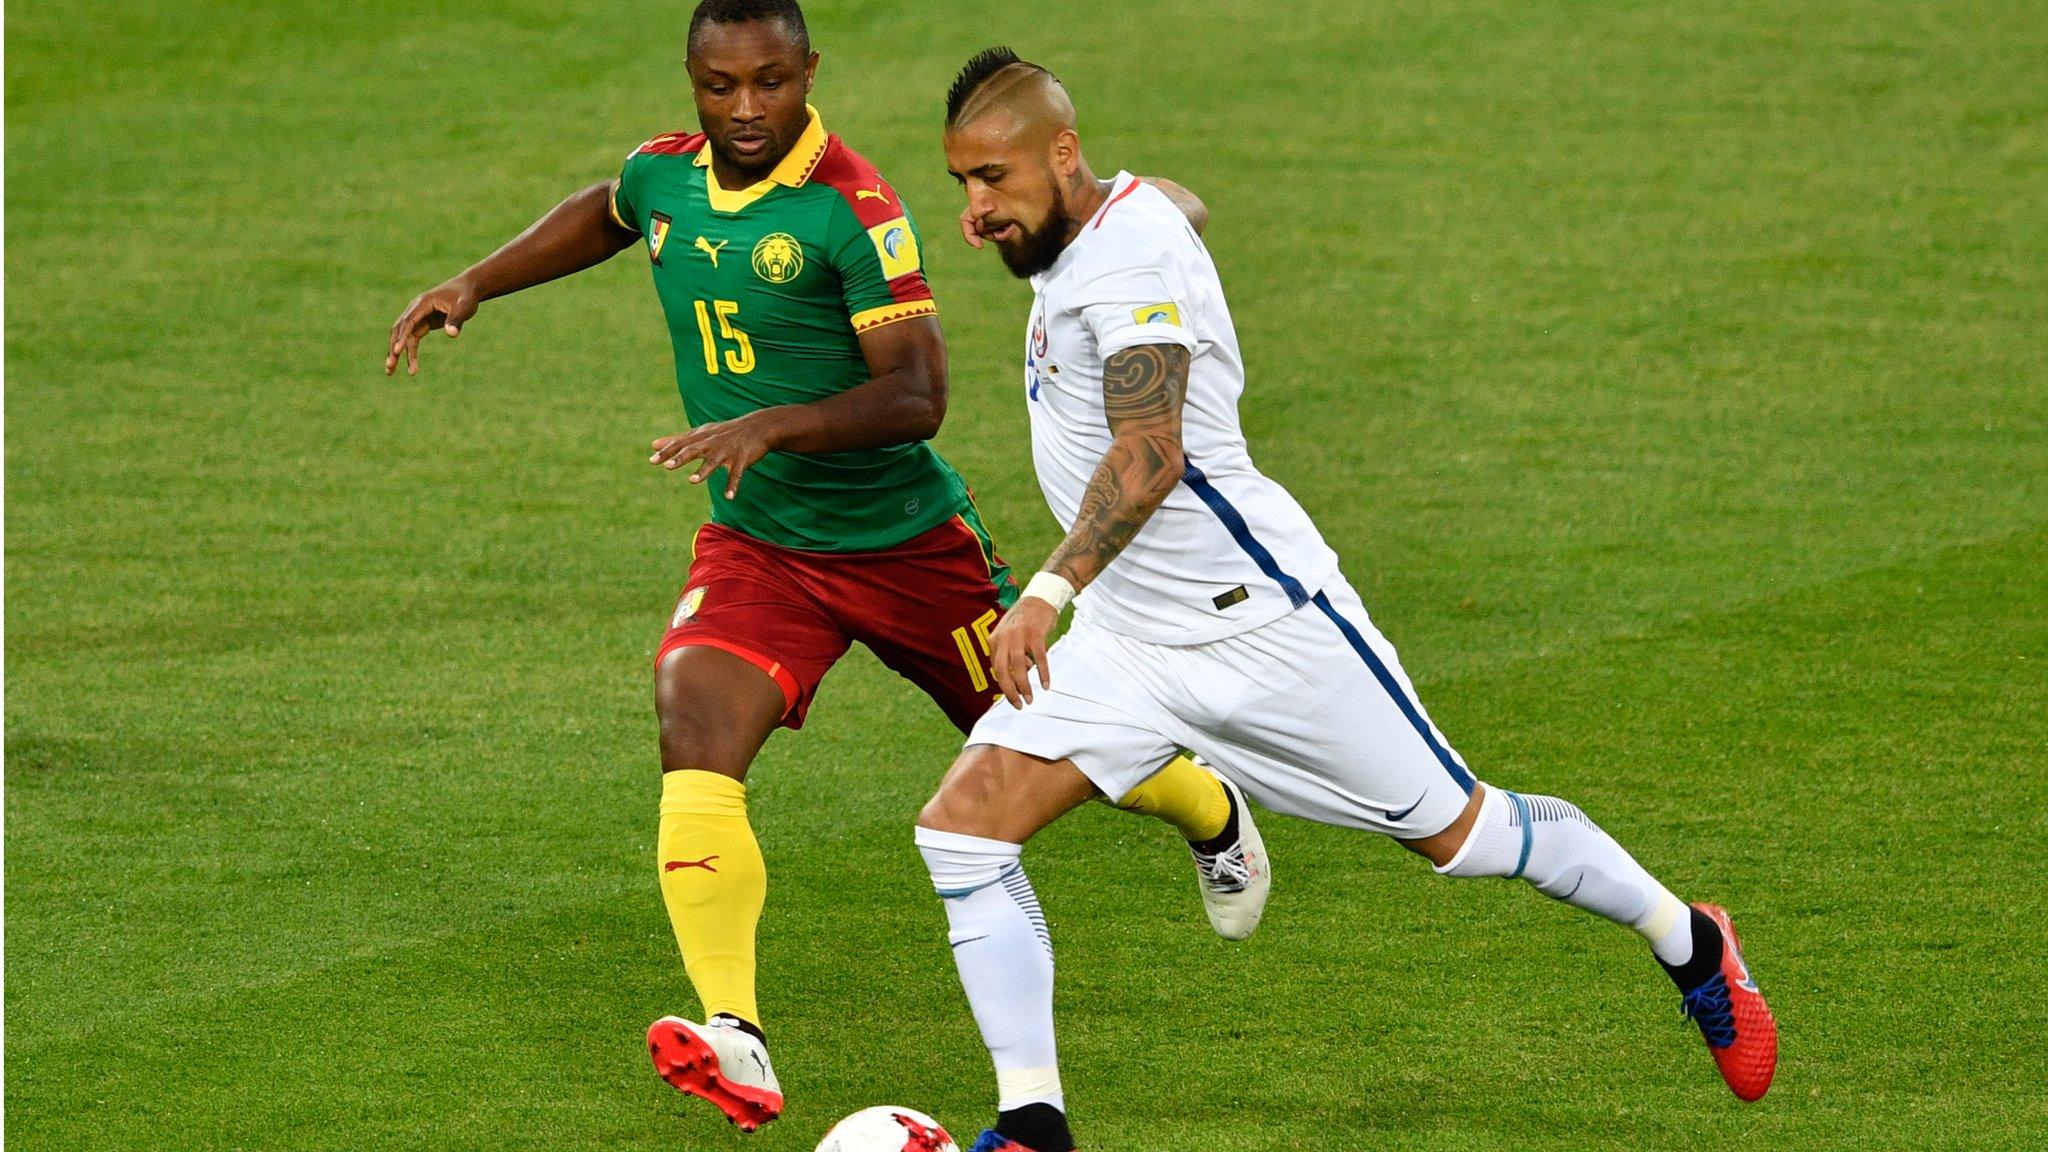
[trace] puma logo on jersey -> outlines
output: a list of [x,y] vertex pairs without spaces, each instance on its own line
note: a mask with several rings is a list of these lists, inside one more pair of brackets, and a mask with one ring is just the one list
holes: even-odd
[[718,855],[712,855],[696,861],[682,860],[665,862],[664,873],[696,868],[713,873],[718,871],[710,862],[720,858]]
[[724,240],[718,241],[715,246],[702,235],[696,239],[694,247],[709,256],[714,268],[718,267],[719,254],[729,241]]
[[856,191],[856,201],[867,199],[874,199],[888,202],[885,184],[878,182],[874,189],[861,188]]

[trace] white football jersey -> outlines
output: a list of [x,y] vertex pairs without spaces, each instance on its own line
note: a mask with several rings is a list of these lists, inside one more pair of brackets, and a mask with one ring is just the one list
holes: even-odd
[[1181,482],[1123,552],[1076,600],[1077,615],[1112,631],[1160,644],[1202,644],[1270,623],[1307,603],[1337,571],[1337,558],[1293,496],[1253,466],[1239,421],[1238,402],[1244,387],[1242,359],[1216,267],[1184,216],[1161,191],[1119,172],[1108,199],[1050,270],[1032,278],[1035,296],[1026,336],[1025,378],[1035,466],[1044,496],[1063,528],[1071,529],[1087,486],[1111,442],[1103,398],[1104,360],[1120,351],[1147,343],[1179,345],[1192,354],[1182,430],[1187,465]]

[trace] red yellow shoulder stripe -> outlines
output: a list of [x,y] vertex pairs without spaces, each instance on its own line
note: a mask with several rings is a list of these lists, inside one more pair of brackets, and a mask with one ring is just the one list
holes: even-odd
[[852,325],[856,333],[868,331],[899,321],[919,316],[936,315],[938,310],[934,300],[926,299],[887,305],[862,311],[851,316]]

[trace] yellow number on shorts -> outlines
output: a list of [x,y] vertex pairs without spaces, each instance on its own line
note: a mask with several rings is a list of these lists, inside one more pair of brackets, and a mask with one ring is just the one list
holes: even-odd
[[[971,625],[954,629],[952,634],[976,692],[989,691],[990,682],[987,670],[987,660],[992,648],[991,632],[999,617],[998,611],[992,609],[979,618]],[[976,640],[980,651],[976,652]]]

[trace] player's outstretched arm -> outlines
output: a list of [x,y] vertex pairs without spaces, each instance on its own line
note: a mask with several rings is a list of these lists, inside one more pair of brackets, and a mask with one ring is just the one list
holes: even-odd
[[[1179,483],[1185,468],[1181,423],[1190,363],[1190,352],[1176,344],[1142,344],[1112,354],[1104,364],[1104,403],[1112,441],[1089,482],[1070,531],[1046,562],[1040,578],[1049,573],[1077,591],[1091,583],[1123,551]],[[1040,684],[1051,685],[1046,642],[1059,617],[1060,607],[1028,591],[991,634],[991,667],[998,685],[1013,705],[1032,699],[1028,670],[1037,667]]]
[[727,469],[727,497],[736,496],[742,474],[770,451],[816,454],[866,450],[927,440],[936,434],[944,418],[947,401],[947,354],[937,317],[925,316],[901,320],[861,333],[859,339],[872,379],[855,387],[812,403],[765,408],[730,421],[703,425],[690,432],[656,440],[651,463],[673,470],[693,460],[701,461],[689,479],[699,484],[720,468]]
[[418,342],[427,332],[439,328],[454,337],[482,302],[565,276],[601,263],[634,242],[636,234],[618,225],[610,213],[614,181],[604,181],[573,194],[507,244],[451,280],[416,297],[393,325],[385,369],[390,376],[404,358],[409,374],[418,374]]

